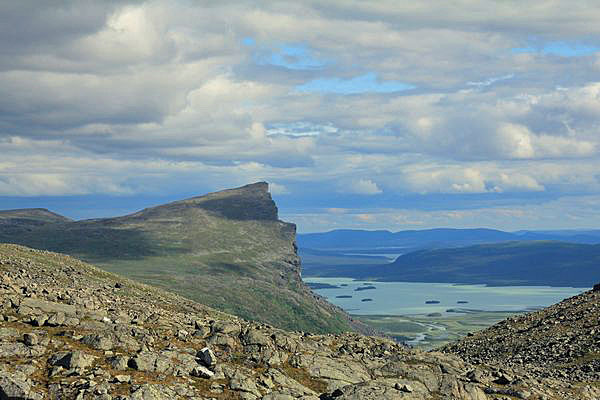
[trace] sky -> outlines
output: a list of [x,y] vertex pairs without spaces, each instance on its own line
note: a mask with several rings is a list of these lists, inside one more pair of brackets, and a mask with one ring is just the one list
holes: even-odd
[[507,230],[536,229],[587,229],[600,227],[600,3],[596,1],[427,1],[419,2],[339,0],[317,1],[61,1],[0,1],[0,209],[45,207],[75,219],[121,215],[154,205],[258,181],[268,181],[282,219],[296,223],[301,233],[343,228],[400,230],[439,227],[486,227]]

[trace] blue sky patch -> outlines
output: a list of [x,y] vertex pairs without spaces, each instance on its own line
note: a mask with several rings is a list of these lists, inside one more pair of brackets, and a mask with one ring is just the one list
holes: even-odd
[[330,124],[326,125],[304,121],[297,121],[299,122],[283,123],[276,123],[268,124],[266,128],[269,135],[282,135],[295,137],[316,136],[320,135],[322,133],[334,133],[338,131],[336,127]]
[[[274,49],[262,49],[256,52],[254,56],[256,63],[260,65],[272,65],[282,67],[293,70],[314,70],[323,68],[328,62],[315,57],[315,52],[305,45],[301,44],[284,44]],[[246,46],[253,47],[257,43],[251,38],[246,38],[242,41]]]
[[246,46],[251,47],[255,45],[256,45],[256,41],[252,38],[250,37],[246,37],[242,39],[242,44],[244,44]]
[[321,78],[310,81],[296,87],[297,91],[308,92],[335,93],[340,94],[377,93],[389,93],[414,89],[414,85],[398,81],[381,81],[377,79],[377,74],[370,72],[350,79],[332,78]]

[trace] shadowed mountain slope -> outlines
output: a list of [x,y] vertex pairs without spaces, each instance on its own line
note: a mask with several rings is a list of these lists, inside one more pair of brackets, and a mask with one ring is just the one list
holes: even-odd
[[385,281],[433,282],[464,283],[499,285],[536,285],[589,287],[600,280],[600,245],[592,245],[547,241],[529,241],[525,242],[510,242],[444,249],[420,250],[401,255],[394,262],[382,265],[340,266],[308,269],[306,275],[317,276],[338,276]]
[[300,276],[300,260],[296,253],[295,238],[295,225],[278,220],[277,208],[268,191],[268,183],[262,182],[150,208],[123,217],[77,221],[59,221],[20,229],[18,224],[8,225],[0,224],[0,241],[25,245],[35,248],[63,252],[97,264],[107,270],[174,291],[189,298],[245,318],[265,321],[280,327],[317,332],[337,332],[350,329],[347,314],[314,295],[302,282]]

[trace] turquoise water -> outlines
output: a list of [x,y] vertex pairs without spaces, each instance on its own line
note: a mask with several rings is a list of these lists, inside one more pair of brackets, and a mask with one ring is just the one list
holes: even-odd
[[[583,288],[536,286],[515,286],[493,287],[482,285],[471,285],[444,283],[390,282],[355,281],[350,278],[309,278],[304,278],[304,282],[325,283],[338,286],[345,283],[347,286],[334,289],[319,289],[314,291],[320,295],[325,297],[332,303],[352,314],[408,315],[434,313],[432,312],[446,313],[448,309],[471,309],[485,311],[525,311],[548,306],[589,289]],[[375,286],[375,289],[357,291],[354,289],[368,285]],[[426,301],[439,301],[439,304],[425,304]],[[339,298],[335,296],[352,296],[352,298]],[[467,301],[467,304],[457,304],[458,301]],[[365,302],[360,300],[367,298],[373,300]]]

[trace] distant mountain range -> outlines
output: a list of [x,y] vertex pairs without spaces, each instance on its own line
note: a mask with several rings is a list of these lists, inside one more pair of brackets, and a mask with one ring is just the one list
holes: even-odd
[[439,228],[438,229],[416,230],[410,230],[395,232],[384,230],[369,231],[365,230],[334,230],[327,232],[302,234],[298,235],[298,247],[313,249],[352,250],[361,249],[369,249],[372,254],[374,249],[393,248],[405,249],[428,248],[437,248],[467,246],[476,244],[505,242],[512,241],[524,241],[555,240],[574,243],[593,244],[600,243],[600,230],[594,230],[576,231],[572,230],[558,231],[529,231],[507,232],[498,230],[481,228],[475,229],[463,229]]
[[600,245],[593,245],[548,241],[520,241],[451,248],[418,250],[401,255],[393,262],[384,264],[356,265],[310,265],[304,268],[304,276],[339,277],[349,277],[362,280],[461,283],[497,285],[535,285],[589,287],[600,281]]
[[339,309],[314,295],[303,283],[300,277],[300,260],[296,253],[295,240],[295,225],[278,220],[278,210],[269,193],[267,183],[261,182],[242,187],[196,197],[142,210],[123,217],[74,221],[44,209],[29,209],[0,211],[0,242],[20,244],[39,249],[63,252],[97,264],[107,270],[176,292],[189,298],[248,319],[264,321],[279,327],[315,332],[338,332],[351,329],[348,316]]

